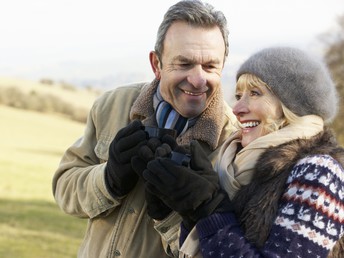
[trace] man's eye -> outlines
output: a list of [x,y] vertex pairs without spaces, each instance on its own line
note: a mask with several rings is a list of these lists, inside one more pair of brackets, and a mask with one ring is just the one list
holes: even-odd
[[215,65],[209,64],[210,65],[205,65],[202,67],[206,70],[210,70],[209,71],[218,69],[219,68]]
[[182,67],[189,67],[190,65],[190,63],[179,63],[178,65]]

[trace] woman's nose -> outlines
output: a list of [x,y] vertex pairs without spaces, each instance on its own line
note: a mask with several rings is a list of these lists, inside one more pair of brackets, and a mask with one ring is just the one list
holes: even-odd
[[236,102],[232,108],[232,112],[233,112],[235,116],[241,116],[249,112],[248,101],[245,97],[242,97]]

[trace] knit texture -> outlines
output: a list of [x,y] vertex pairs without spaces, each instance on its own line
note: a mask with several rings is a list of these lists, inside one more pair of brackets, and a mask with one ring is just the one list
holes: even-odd
[[171,104],[165,101],[162,96],[160,90],[160,85],[159,85],[154,95],[153,102],[154,107],[156,116],[156,120],[159,128],[163,128],[172,129],[176,130],[178,136],[183,134],[189,128],[195,124],[198,118],[199,117],[190,118],[186,118],[181,115],[173,108]]
[[344,221],[344,174],[343,167],[329,155],[314,155],[303,158],[296,164],[287,180],[286,189],[281,199],[281,204],[267,240],[261,248],[257,248],[246,239],[238,223],[232,213],[222,214],[215,214],[199,222],[196,229],[199,231],[201,250],[204,257],[301,257],[326,257],[336,242],[344,233],[343,225]]
[[159,128],[163,128],[174,129],[177,131],[177,135],[179,135],[186,131],[188,127],[188,119],[182,116],[177,112],[173,109],[173,108],[168,102],[162,101],[157,105],[156,117],[158,125]]
[[337,106],[338,100],[335,86],[326,67],[323,63],[298,49],[287,47],[275,47],[262,50],[253,55],[246,61],[242,64],[237,73],[237,80],[243,73],[249,73],[257,76],[270,86],[273,92],[277,95],[284,105],[297,115],[302,116],[311,114],[318,115],[328,122],[334,118],[337,112]]

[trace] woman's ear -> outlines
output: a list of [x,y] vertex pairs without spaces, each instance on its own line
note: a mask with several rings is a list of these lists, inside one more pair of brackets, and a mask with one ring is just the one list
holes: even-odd
[[161,69],[161,64],[159,59],[155,51],[151,51],[149,54],[149,58],[151,66],[152,69],[154,74],[155,74],[155,78],[158,80],[160,80],[161,76],[161,72],[160,67]]

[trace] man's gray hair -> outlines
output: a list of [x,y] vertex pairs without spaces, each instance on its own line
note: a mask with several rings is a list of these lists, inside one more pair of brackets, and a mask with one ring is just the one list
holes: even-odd
[[229,51],[229,44],[228,39],[229,31],[227,27],[227,21],[224,15],[221,11],[216,10],[212,5],[203,2],[199,0],[183,0],[170,7],[164,16],[163,20],[158,30],[157,37],[155,45],[155,51],[160,60],[163,52],[163,45],[167,32],[169,28],[174,22],[179,21],[184,21],[191,25],[198,27],[205,27],[210,28],[216,26],[220,29],[224,40],[225,46],[224,61],[228,55]]

